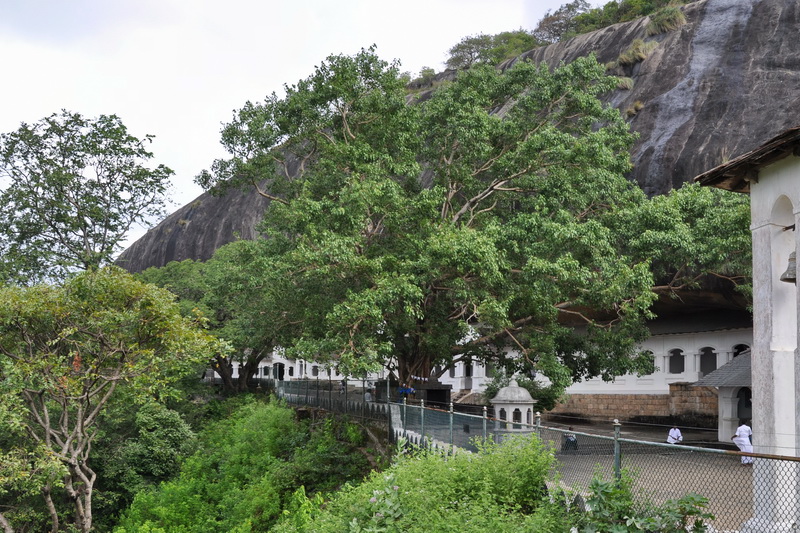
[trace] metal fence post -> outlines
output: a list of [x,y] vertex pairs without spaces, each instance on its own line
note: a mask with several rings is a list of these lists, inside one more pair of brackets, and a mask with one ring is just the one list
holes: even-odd
[[449,441],[451,453],[455,454],[454,453],[454,445],[453,424],[453,419],[454,415],[453,406],[452,400],[449,405]]
[[541,413],[537,411],[535,414],[535,419],[536,433],[540,440],[541,440],[542,436],[541,429]]
[[483,410],[482,431],[482,436],[484,441],[486,441],[487,437],[487,420],[488,414],[487,407],[483,405]]
[[614,474],[617,481],[621,481],[621,454],[620,441],[619,443],[621,425],[618,419],[614,419],[613,424],[614,422]]
[[[387,434],[391,437],[392,433],[391,418],[390,395],[390,373],[386,373],[386,385],[387,383],[386,392],[386,398],[387,430]],[[405,437],[405,428],[403,427],[403,433],[403,437]],[[404,427],[405,423],[403,420],[403,425]],[[376,389],[377,392],[377,386]]]
[[420,431],[421,437],[420,444],[424,447],[425,433],[425,409],[424,400],[420,400],[420,407],[421,427]]
[[406,433],[407,417],[407,398],[403,396],[403,400],[402,405],[403,405],[402,418],[402,424],[403,436],[405,437]]

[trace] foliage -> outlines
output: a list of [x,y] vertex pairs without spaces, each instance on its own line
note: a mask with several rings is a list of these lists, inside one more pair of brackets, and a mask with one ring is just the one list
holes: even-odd
[[591,7],[587,0],[573,0],[572,2],[566,3],[552,13],[549,9],[538,23],[536,28],[533,32],[534,36],[541,41],[549,44],[557,42],[567,37],[575,34],[577,26],[576,20],[578,16],[589,11]]
[[295,422],[293,411],[273,403],[250,402],[234,412],[230,419],[211,425],[200,437],[199,450],[184,463],[178,478],[164,483],[156,490],[140,492],[121,520],[117,531],[143,531],[226,532],[267,531],[281,515],[284,507],[303,512],[306,491],[312,492],[334,490],[343,482],[360,477],[367,469],[366,460],[351,446],[335,438],[338,433],[347,431],[341,423],[330,420],[312,430],[308,424]]
[[[518,375],[513,377],[519,386],[527,390],[536,402],[536,410],[540,411],[544,411],[553,409],[561,399],[563,392],[563,388],[558,385],[553,383],[545,384],[533,378]],[[500,389],[509,385],[512,378],[511,374],[499,368],[491,381],[486,386],[483,395],[488,406],[490,400],[496,396]]]
[[477,454],[457,454],[453,456],[443,456],[435,452],[410,453],[402,456],[387,471],[374,473],[361,484],[346,486],[321,508],[311,511],[305,508],[303,527],[296,527],[293,513],[288,513],[273,531],[284,533],[297,531],[334,532],[414,532],[553,531],[570,531],[566,522],[558,520],[559,510],[548,504],[545,485],[554,457],[536,438],[512,438],[502,444],[485,443]]
[[[178,302],[184,314],[192,314],[198,310],[208,317],[210,331],[227,341],[233,348],[230,352],[214,354],[209,362],[211,367],[221,377],[224,390],[229,393],[247,391],[249,380],[258,372],[260,362],[277,347],[282,336],[290,327],[281,308],[262,304],[263,299],[270,296],[271,286],[263,284],[270,274],[262,270],[271,266],[265,264],[260,256],[263,243],[250,241],[236,241],[219,249],[212,259],[204,263],[190,260],[172,262],[161,268],[152,267],[139,274],[139,278],[170,290],[178,296]],[[234,362],[239,364],[238,377],[233,378]]]
[[681,9],[675,5],[671,5],[660,9],[652,15],[646,29],[646,34],[650,36],[671,31],[676,29],[686,23],[686,18]]
[[[624,256],[608,227],[619,211],[645,200],[642,194],[621,175],[629,168],[627,151],[633,139],[619,113],[597,99],[617,84],[593,58],[583,58],[553,71],[521,61],[502,74],[490,67],[473,67],[419,105],[407,106],[396,67],[379,60],[371,50],[353,56],[333,56],[310,77],[287,89],[286,98],[271,97],[261,104],[248,103],[222,133],[232,158],[216,162],[199,180],[208,187],[270,182],[268,195],[273,198],[262,229],[270,239],[238,247],[249,255],[232,254],[228,268],[250,273],[249,311],[276,318],[280,342],[290,357],[330,362],[352,376],[394,360],[402,382],[412,383],[411,376],[428,376],[437,365],[443,370],[462,358],[494,359],[505,346],[522,352],[519,364],[565,384],[564,370],[574,379],[600,375],[606,378],[650,365],[633,350],[645,333],[641,323],[652,300],[649,265]],[[421,186],[419,161],[425,161],[427,186]],[[492,113],[510,101],[516,102],[503,116]]]
[[673,294],[677,291],[699,287],[709,276],[728,283],[748,296],[751,290],[751,245],[749,197],[693,184],[684,184],[681,188],[653,198],[621,214],[615,231],[619,240],[627,242],[629,253],[637,258],[650,257],[656,283],[653,290],[660,294]]
[[580,533],[648,532],[655,531],[662,533],[682,533],[686,531],[694,531],[701,533],[709,531],[705,522],[714,518],[706,509],[708,502],[707,498],[694,494],[689,494],[677,500],[670,500],[659,506],[635,500],[632,490],[630,474],[624,473],[620,480],[604,480],[597,475],[589,485],[590,496],[587,500],[589,512],[576,515]]
[[156,403],[146,403],[133,413],[126,400],[110,407],[103,421],[106,429],[98,438],[95,447],[95,469],[98,475],[98,481],[96,485],[94,506],[97,516],[96,529],[108,531],[118,518],[119,513],[130,505],[136,493],[154,488],[161,482],[170,479],[179,472],[181,462],[195,450],[197,436],[178,412]]
[[412,81],[417,84],[424,86],[432,84],[435,77],[436,73],[435,69],[426,66],[421,68],[419,74],[417,78]]
[[531,33],[522,29],[512,31],[508,31],[492,35],[481,34],[466,37],[448,50],[448,58],[445,63],[448,69],[465,69],[479,64],[498,65],[504,61],[518,56],[527,51],[542,45],[546,44]]
[[612,0],[599,7],[590,9],[575,16],[573,32],[564,36],[566,37],[591,32],[617,23],[630,21],[653,13],[665,7],[673,7],[679,10],[678,6],[690,3],[695,0]]
[[3,181],[0,202],[4,207],[0,216],[0,281],[24,284],[62,278],[69,272],[79,269],[88,269],[109,263],[132,225],[145,222],[161,214],[171,170],[161,165],[151,169],[144,165],[153,156],[144,146],[153,140],[151,135],[139,139],[129,133],[119,118],[113,115],[102,115],[95,119],[88,119],[76,113],[61,111],[32,124],[23,123],[17,131],[0,135],[0,177]]
[[640,110],[644,108],[644,103],[639,100],[637,100],[625,109],[625,116],[630,117],[635,116]]
[[[0,420],[4,431],[20,433],[16,443],[21,453],[32,454],[51,465],[54,458],[67,472],[63,479],[63,500],[74,505],[72,510],[55,508],[62,500],[62,487],[51,477],[37,476],[35,480],[47,506],[52,527],[57,530],[62,517],[70,516],[77,531],[89,531],[92,527],[91,499],[96,473],[92,467],[92,446],[102,426],[102,416],[110,400],[121,393],[133,402],[170,396],[172,383],[221,346],[200,330],[197,323],[181,316],[169,292],[134,280],[132,276],[114,266],[79,274],[59,286],[7,287],[0,290],[0,410],[10,415]],[[25,471],[16,470],[14,475],[29,476]]]
[[623,90],[632,90],[634,85],[634,80],[629,77],[619,77],[618,79],[617,88]]
[[646,42],[641,39],[635,39],[631,45],[624,51],[620,54],[617,60],[617,64],[625,66],[631,65],[645,60],[648,56],[658,45],[658,43],[654,41],[648,41]]

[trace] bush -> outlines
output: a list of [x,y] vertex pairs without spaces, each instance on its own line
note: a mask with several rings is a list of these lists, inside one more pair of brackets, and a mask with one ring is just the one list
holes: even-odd
[[650,41],[646,42],[641,39],[635,39],[629,48],[622,52],[616,61],[620,65],[632,65],[642,61],[647,58],[650,53],[658,46],[658,43],[654,41]]
[[644,502],[636,502],[632,490],[632,480],[629,473],[624,473],[620,480],[604,480],[597,476],[592,481],[589,488],[591,494],[587,501],[589,512],[576,515],[579,531],[590,533],[614,532],[621,531],[632,533],[642,532],[683,533],[690,531],[701,533],[708,531],[706,521],[715,518],[706,511],[707,499],[695,494],[689,494],[677,500],[669,500],[662,505],[657,506]]
[[352,444],[337,440],[336,434],[347,435],[351,441],[359,441],[352,427],[330,419],[312,429],[307,422],[298,423],[292,410],[274,403],[267,404],[252,402],[233,412],[230,419],[218,422],[202,433],[198,450],[183,463],[179,477],[161,484],[157,490],[139,492],[119,523],[118,533],[148,530],[180,531],[184,533],[243,532],[268,531],[294,499],[292,495],[299,486],[311,492],[334,490],[348,480],[361,478],[368,470],[368,463]]
[[676,6],[669,6],[663,8],[651,15],[650,20],[646,28],[646,34],[650,36],[668,32],[678,28],[686,23],[686,19],[681,9]]
[[387,471],[373,474],[359,486],[347,486],[322,507],[309,512],[307,504],[298,529],[298,518],[291,513],[273,530],[284,533],[306,531],[339,533],[343,531],[358,532],[466,532],[568,531],[565,522],[557,518],[564,513],[547,501],[545,484],[554,461],[552,452],[542,446],[537,438],[517,437],[500,444],[481,445],[478,454],[464,453],[448,457],[433,451],[404,455]]
[[632,90],[634,86],[634,80],[629,77],[619,77],[618,79],[617,88],[621,90]]

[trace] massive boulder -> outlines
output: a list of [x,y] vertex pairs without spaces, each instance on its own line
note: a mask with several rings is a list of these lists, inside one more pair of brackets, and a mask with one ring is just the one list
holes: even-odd
[[[631,154],[635,166],[630,176],[650,195],[662,194],[713,167],[754,148],[782,131],[799,124],[800,84],[800,2],[781,0],[700,0],[682,7],[687,22],[673,31],[647,36],[648,17],[612,26],[566,41],[530,51],[504,65],[525,59],[554,65],[593,53],[602,63],[612,63],[638,39],[658,43],[643,60],[617,67],[612,71],[633,81],[632,89],[621,89],[608,96],[608,102],[623,111],[639,136]],[[127,249],[119,258],[119,264],[134,272],[180,259],[208,259],[218,247],[237,238],[255,238],[254,228],[269,202],[252,191],[232,192],[217,198],[205,193],[170,216]]]

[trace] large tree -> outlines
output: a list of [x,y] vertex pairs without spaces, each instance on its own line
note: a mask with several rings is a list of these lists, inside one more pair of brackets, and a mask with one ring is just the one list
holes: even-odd
[[632,137],[618,111],[602,104],[598,97],[614,87],[594,58],[584,58],[554,70],[522,62],[503,73],[488,67],[470,68],[423,103],[408,106],[396,65],[384,63],[370,50],[351,56],[332,56],[309,77],[286,89],[286,96],[246,105],[223,131],[223,142],[234,157],[216,162],[199,180],[210,188],[268,181],[260,192],[274,198],[262,228],[268,235],[256,283],[263,295],[253,306],[279,314],[292,329],[281,341],[291,356],[339,365],[345,372],[354,373],[386,364],[395,365],[402,381],[434,375],[460,359],[501,357],[513,349],[521,366],[542,371],[562,387],[577,379],[593,376],[609,377],[650,368],[649,358],[636,353],[635,345],[644,335],[643,320],[653,299],[648,261],[627,258],[608,226],[619,210],[643,201],[643,194],[624,178]]
[[4,206],[0,214],[0,281],[28,284],[42,280],[61,279],[67,272],[95,267],[109,263],[127,233],[134,224],[149,221],[162,213],[171,170],[161,165],[150,168],[145,163],[153,156],[146,147],[153,137],[148,135],[140,139],[130,134],[119,118],[113,115],[102,115],[92,120],[77,113],[61,111],[32,124],[23,123],[16,131],[0,135],[0,204]]
[[[209,366],[221,377],[223,389],[228,393],[245,391],[252,383],[252,379],[258,372],[260,363],[279,346],[279,338],[286,336],[286,330],[290,328],[280,306],[272,306],[264,302],[267,290],[275,286],[264,286],[262,269],[265,264],[262,242],[239,240],[220,248],[210,260],[204,263],[190,260],[172,262],[161,268],[150,268],[137,275],[142,280],[165,288],[174,293],[183,312],[188,315],[199,309],[208,318],[209,330],[230,344],[232,351],[214,353]],[[234,366],[238,363],[238,377],[234,377]]]
[[129,404],[166,399],[171,393],[170,385],[189,371],[196,371],[221,345],[201,330],[197,322],[182,316],[170,292],[141,282],[114,266],[78,274],[59,286],[7,287],[0,289],[0,414],[0,430],[9,445],[0,461],[0,493],[4,504],[0,510],[0,524],[8,524],[7,532],[18,518],[23,523],[30,509],[13,505],[36,493],[42,497],[52,532],[60,531],[64,522],[70,522],[76,531],[90,532],[93,521],[92,505],[96,475],[92,465],[92,446],[102,428],[103,414],[111,399],[122,396]]

